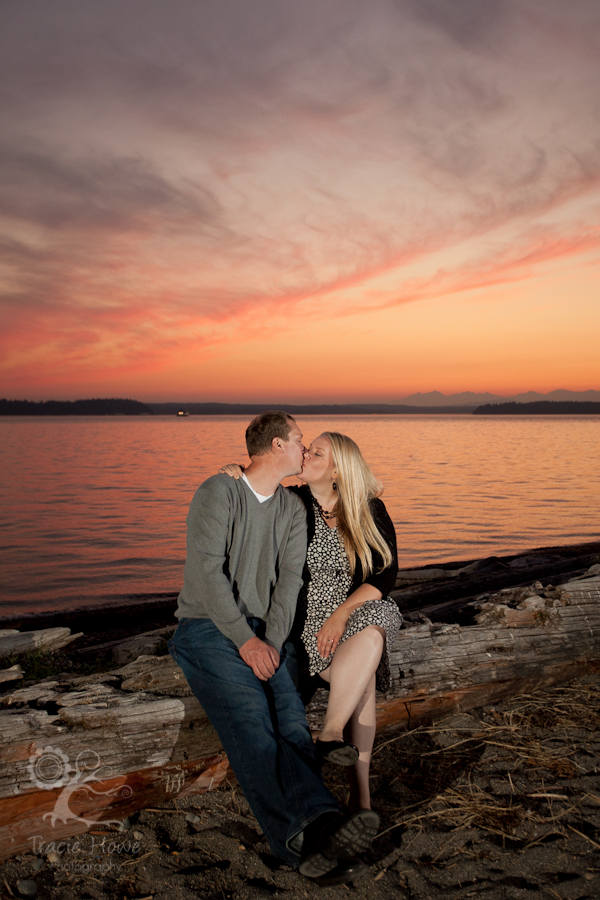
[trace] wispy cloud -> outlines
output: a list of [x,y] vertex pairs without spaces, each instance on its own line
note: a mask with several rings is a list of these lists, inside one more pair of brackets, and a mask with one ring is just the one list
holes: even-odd
[[[50,376],[57,366],[63,373],[169,365],[182,351],[201,354],[237,329],[285,319],[297,309],[337,317],[488,283],[521,277],[544,258],[572,254],[594,246],[599,210],[593,199],[600,180],[600,82],[598,64],[600,11],[594,0],[569,5],[565,0],[373,0],[307,0],[303,3],[174,0],[167,6],[158,0],[108,0],[93,7],[73,0],[5,5],[0,54],[4,117],[10,137],[0,149],[0,281],[4,298],[4,374],[15,384]],[[588,199],[584,214],[567,212],[574,198]],[[508,250],[498,246],[496,234],[503,228],[514,243]],[[384,275],[397,281],[382,296],[375,284]],[[410,267],[432,259],[429,272],[415,276]],[[440,269],[435,256],[456,249]]]

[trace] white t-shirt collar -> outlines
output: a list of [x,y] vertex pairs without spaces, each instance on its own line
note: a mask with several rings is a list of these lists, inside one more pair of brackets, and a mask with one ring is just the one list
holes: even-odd
[[274,496],[274,492],[270,495],[263,495],[259,493],[253,488],[244,472],[242,476],[243,481],[246,483],[252,492],[259,501],[261,503],[263,503],[269,499]]

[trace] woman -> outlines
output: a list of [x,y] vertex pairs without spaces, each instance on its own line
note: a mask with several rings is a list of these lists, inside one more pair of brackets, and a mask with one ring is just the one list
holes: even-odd
[[[303,588],[298,603],[299,614],[304,621],[301,637],[307,655],[310,674],[319,676],[331,686],[323,730],[316,744],[317,752],[322,759],[348,767],[350,812],[370,808],[369,767],[375,732],[375,689],[388,690],[390,682],[389,650],[396,638],[402,620],[396,604],[386,595],[394,586],[397,570],[396,536],[392,523],[379,495],[381,489],[354,441],[336,432],[325,432],[314,440],[305,455],[301,480],[306,484],[288,488],[299,496],[307,510],[308,546]],[[223,471],[237,476],[240,468],[228,465]]]

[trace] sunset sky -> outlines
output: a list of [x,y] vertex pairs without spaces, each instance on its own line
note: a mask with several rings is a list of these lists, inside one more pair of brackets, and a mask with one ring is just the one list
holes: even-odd
[[317,401],[395,401],[417,391],[486,391],[506,395],[527,391],[600,389],[600,3],[596,0],[12,0],[0,9],[0,187],[2,311],[0,397],[46,399],[119,396],[144,400]]

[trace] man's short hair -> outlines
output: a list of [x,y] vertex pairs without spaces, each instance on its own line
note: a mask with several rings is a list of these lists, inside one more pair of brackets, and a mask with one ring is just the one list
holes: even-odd
[[280,438],[287,442],[290,434],[290,422],[296,422],[292,415],[277,410],[270,410],[257,415],[250,423],[246,430],[246,443],[248,455],[252,457],[261,455],[271,450],[273,438]]

